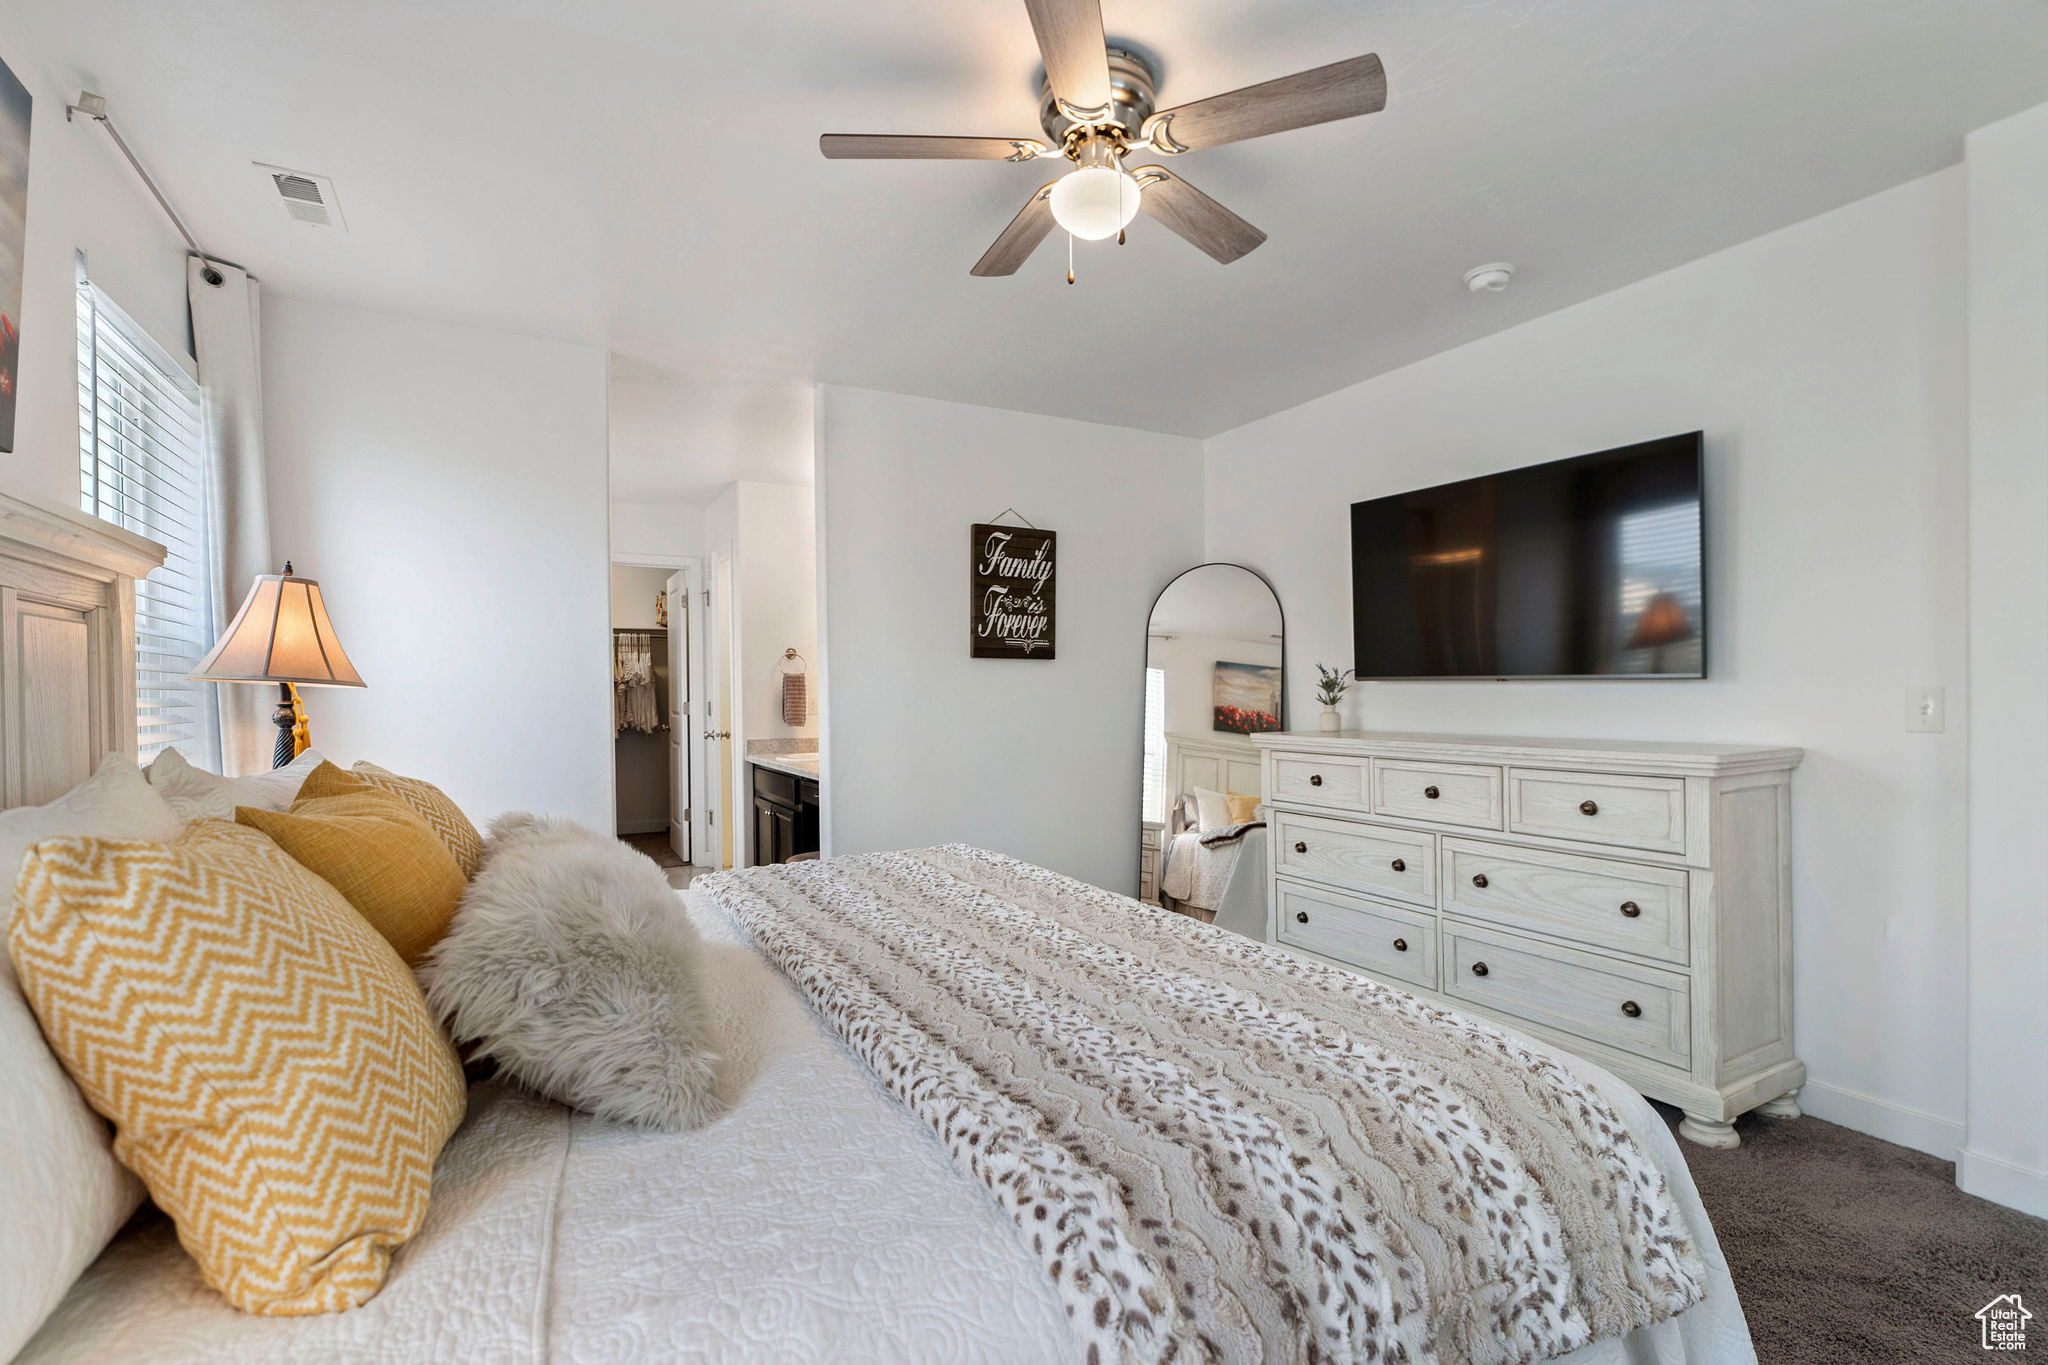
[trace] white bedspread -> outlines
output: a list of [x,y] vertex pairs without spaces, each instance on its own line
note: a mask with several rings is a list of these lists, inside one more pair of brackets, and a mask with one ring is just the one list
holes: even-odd
[[[133,1225],[100,1258],[16,1362],[21,1365],[209,1362],[390,1365],[544,1362],[561,1365],[683,1360],[708,1362],[1051,1363],[1077,1359],[1059,1302],[1007,1219],[982,1189],[959,1175],[930,1131],[894,1101],[703,898],[691,898],[692,913],[712,943],[717,1012],[726,1036],[733,1112],[703,1132],[675,1137],[614,1128],[492,1082],[473,1089],[469,1119],[441,1158],[425,1228],[399,1253],[386,1288],[367,1306],[339,1316],[272,1320],[239,1315],[206,1288],[161,1216]],[[1603,1070],[1573,1063],[1608,1095],[1664,1170],[1709,1270],[1708,1298],[1671,1321],[1564,1356],[1569,1365],[1750,1365],[1756,1360],[1727,1269],[1674,1139],[1646,1103]]]

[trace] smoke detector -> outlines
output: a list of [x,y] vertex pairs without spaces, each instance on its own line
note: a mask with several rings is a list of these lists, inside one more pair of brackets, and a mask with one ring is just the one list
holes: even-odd
[[1464,274],[1464,283],[1474,295],[1484,292],[1501,292],[1507,288],[1512,279],[1515,267],[1510,263],[1496,262],[1475,267]]
[[253,163],[267,177],[273,201],[287,219],[307,225],[347,230],[332,181],[326,176],[259,163]]

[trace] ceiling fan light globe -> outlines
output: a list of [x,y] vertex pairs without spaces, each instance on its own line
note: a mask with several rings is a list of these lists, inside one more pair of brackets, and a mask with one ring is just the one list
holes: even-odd
[[1136,180],[1125,171],[1107,166],[1077,168],[1061,179],[1052,190],[1049,204],[1056,223],[1074,236],[1086,240],[1104,240],[1124,229],[1138,212],[1142,191]]

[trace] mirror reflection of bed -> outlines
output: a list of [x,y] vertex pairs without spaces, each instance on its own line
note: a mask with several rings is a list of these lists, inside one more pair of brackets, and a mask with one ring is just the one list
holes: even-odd
[[1277,598],[1262,576],[1235,564],[1204,564],[1180,574],[1159,594],[1148,624],[1145,688],[1144,805],[1140,834],[1140,899],[1261,940],[1265,937],[1267,848],[1260,758],[1249,735],[1284,728],[1284,618]]

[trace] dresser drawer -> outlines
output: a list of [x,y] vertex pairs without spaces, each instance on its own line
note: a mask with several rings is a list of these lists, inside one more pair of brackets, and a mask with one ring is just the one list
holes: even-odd
[[1436,837],[1427,833],[1362,824],[1288,812],[1275,813],[1270,825],[1278,870],[1339,883],[1434,908]]
[[1685,851],[1685,804],[1683,779],[1516,769],[1510,770],[1510,829],[1518,833],[1568,838],[1582,841],[1660,851]]
[[1502,829],[1503,801],[1503,775],[1499,767],[1386,760],[1373,760],[1373,811],[1377,814],[1492,830]]
[[1370,975],[1435,990],[1438,986],[1436,921],[1432,915],[1343,893],[1306,887],[1282,880],[1278,883],[1279,935],[1281,942],[1356,965]]
[[1367,806],[1366,789],[1367,761],[1362,759],[1326,758],[1312,755],[1276,753],[1273,759],[1273,791],[1267,794],[1267,800],[1346,807],[1363,813]]
[[1684,871],[1446,837],[1443,841],[1444,912],[1485,923],[1552,936],[1602,951],[1625,952],[1683,966],[1689,962],[1688,874]]
[[1626,963],[1559,945],[1471,926],[1446,918],[1443,923],[1444,995],[1496,1013],[1511,1016],[1675,1067],[1690,1066],[1689,981],[1682,975]]

